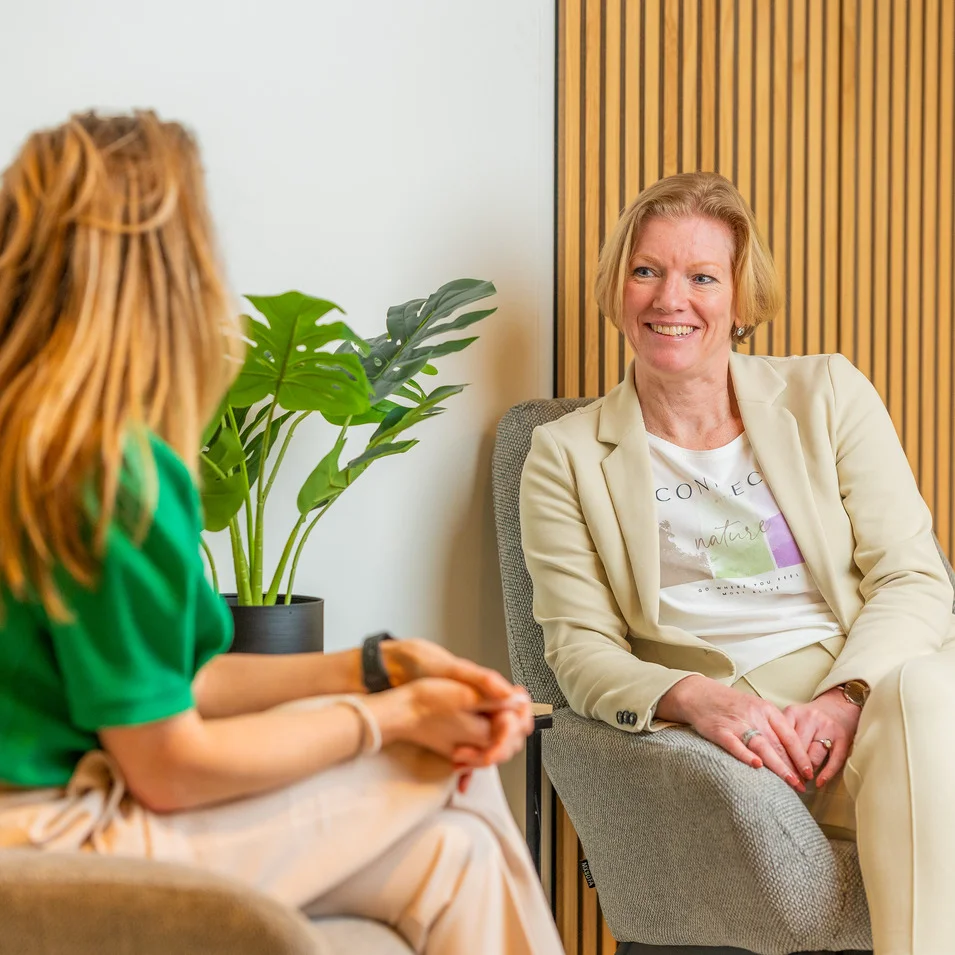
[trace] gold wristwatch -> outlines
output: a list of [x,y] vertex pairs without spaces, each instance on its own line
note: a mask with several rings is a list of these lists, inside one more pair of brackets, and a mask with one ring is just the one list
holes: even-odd
[[846,700],[846,701],[861,708],[863,707],[870,693],[870,687],[865,681],[859,680],[851,680],[839,686]]

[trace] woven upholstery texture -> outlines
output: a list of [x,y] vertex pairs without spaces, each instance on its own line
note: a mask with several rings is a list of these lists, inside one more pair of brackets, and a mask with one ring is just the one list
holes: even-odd
[[320,920],[311,924],[304,916],[238,883],[188,867],[150,861],[97,856],[83,853],[47,853],[34,850],[0,849],[0,955],[245,955],[355,955],[371,951],[385,955],[410,955],[410,950],[388,929],[371,921],[352,919]]
[[520,477],[530,446],[533,429],[590,403],[592,398],[531,400],[515,406],[505,414],[498,426],[492,461],[492,485],[496,530],[502,578],[510,663],[514,680],[527,688],[534,700],[540,703],[550,703],[556,708],[568,705],[545,661],[542,631],[534,619],[532,605],[532,585],[524,560],[520,534],[519,493]]
[[865,898],[854,843],[828,841],[795,793],[770,771],[752,769],[689,730],[673,728],[650,734],[628,734],[564,708],[554,713],[553,728],[543,734],[543,763],[579,835],[599,891],[601,907],[614,938],[663,945],[733,946],[766,955],[818,950],[869,949],[871,941]]
[[630,734],[572,713],[543,658],[543,634],[532,614],[532,586],[523,558],[520,539],[519,480],[534,428],[583,406],[593,399],[543,399],[525,402],[509,410],[498,425],[492,480],[510,659],[515,680],[527,687],[535,700],[555,705],[554,726],[543,734],[544,766],[580,837],[596,881],[603,912],[617,940],[664,945],[733,946],[763,955],[787,955],[819,949],[871,949],[871,935],[855,844],[828,841],[794,792],[767,770],[754,771],[690,731],[675,728],[654,734]]

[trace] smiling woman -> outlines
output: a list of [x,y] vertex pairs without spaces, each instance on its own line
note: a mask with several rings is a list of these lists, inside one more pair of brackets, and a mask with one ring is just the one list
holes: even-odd
[[930,741],[949,731],[955,652],[951,586],[933,542],[931,520],[882,401],[870,383],[841,355],[771,358],[734,353],[731,345],[774,317],[782,300],[772,260],[749,209],[731,182],[713,173],[690,173],[663,179],[628,206],[600,256],[596,293],[602,310],[626,336],[636,354],[624,380],[605,397],[536,430],[521,482],[521,522],[526,562],[534,584],[534,612],[544,631],[546,657],[569,704],[577,713],[625,732],[649,732],[679,723],[751,767],[775,773],[804,798],[820,826],[832,838],[857,838],[876,952],[955,951],[949,907],[955,878],[955,829],[947,809],[955,784],[951,761],[937,760]]

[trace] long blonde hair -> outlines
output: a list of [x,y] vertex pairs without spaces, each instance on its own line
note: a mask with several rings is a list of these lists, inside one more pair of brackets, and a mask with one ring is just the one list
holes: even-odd
[[[37,599],[58,620],[70,617],[54,580],[60,567],[83,585],[93,586],[102,558],[131,441],[147,473],[145,499],[154,496],[154,471],[148,443],[150,430],[169,444],[195,473],[202,431],[238,369],[242,346],[236,313],[216,251],[197,147],[180,124],[160,121],[151,111],[119,116],[76,115],[60,126],[32,134],[0,182],[0,586],[17,599]],[[137,533],[146,533],[153,502],[142,500]]]
[[624,211],[601,251],[597,272],[595,293],[601,310],[619,329],[625,284],[629,269],[629,262],[643,226],[651,218],[679,219],[700,216],[724,223],[734,237],[734,253],[732,265],[736,310],[743,334],[733,340],[744,340],[758,325],[772,320],[780,309],[783,299],[771,252],[760,232],[754,214],[735,186],[723,176],[713,172],[689,172],[670,176],[658,181],[639,194]]

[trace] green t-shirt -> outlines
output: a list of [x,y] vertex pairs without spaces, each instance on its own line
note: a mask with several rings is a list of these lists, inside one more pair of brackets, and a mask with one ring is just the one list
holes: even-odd
[[110,529],[101,577],[92,591],[68,579],[60,584],[74,620],[63,625],[50,620],[40,604],[5,601],[5,618],[0,627],[0,781],[19,786],[58,786],[66,783],[81,755],[99,746],[97,733],[100,728],[148,723],[173,716],[193,707],[192,680],[201,666],[230,645],[233,625],[228,608],[207,582],[199,549],[201,513],[197,491],[185,465],[165,443],[151,438],[158,482],[157,504],[148,534],[139,546],[116,524]]

